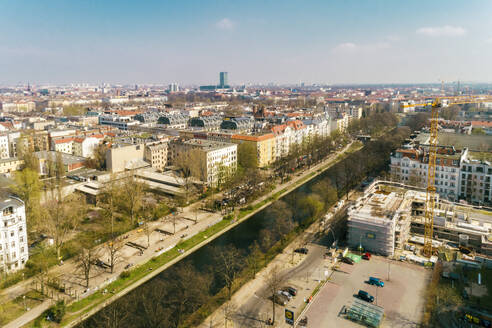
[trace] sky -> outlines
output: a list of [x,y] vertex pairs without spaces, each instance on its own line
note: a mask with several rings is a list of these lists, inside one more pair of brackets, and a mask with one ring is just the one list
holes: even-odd
[[95,83],[147,83],[218,84],[219,71],[228,71],[230,84],[257,83],[315,83],[338,84],[392,83],[437,83],[444,81],[492,82],[492,1],[484,0],[401,1],[309,0],[257,0],[237,1],[149,0],[133,1],[119,0],[49,1],[1,0],[0,5],[0,85],[23,83],[33,84],[82,82]]

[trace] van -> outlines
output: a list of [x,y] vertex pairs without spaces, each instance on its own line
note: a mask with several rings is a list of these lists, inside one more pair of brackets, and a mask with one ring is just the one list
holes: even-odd
[[384,283],[381,279],[373,277],[369,277],[369,284],[375,285],[380,287],[384,287]]
[[357,295],[359,298],[365,301],[373,303],[372,302],[374,301],[374,297],[365,291],[361,290],[360,289]]

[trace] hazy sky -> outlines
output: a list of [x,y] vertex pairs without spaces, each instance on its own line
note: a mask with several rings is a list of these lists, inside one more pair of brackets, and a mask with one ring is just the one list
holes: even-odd
[[245,82],[316,83],[390,83],[453,81],[453,80],[492,82],[492,1],[453,1],[401,1],[299,0],[193,1],[189,0],[135,1],[86,0],[82,1],[0,0],[0,84],[17,83],[113,82],[118,83],[166,83],[174,81],[184,84],[218,83],[218,71],[228,70],[230,83],[237,84]]

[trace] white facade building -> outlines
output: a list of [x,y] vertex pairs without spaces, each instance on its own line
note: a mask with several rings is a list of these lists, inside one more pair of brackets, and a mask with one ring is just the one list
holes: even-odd
[[81,157],[85,157],[88,158],[93,157],[94,151],[94,150],[97,146],[99,143],[99,139],[94,137],[88,137],[84,138],[75,138],[73,144],[73,155]]
[[17,270],[22,269],[28,259],[28,249],[26,225],[25,205],[20,199],[11,196],[6,198],[0,198],[0,272],[11,272]]
[[9,142],[8,135],[6,134],[0,134],[0,159],[6,159],[10,157],[9,150]]

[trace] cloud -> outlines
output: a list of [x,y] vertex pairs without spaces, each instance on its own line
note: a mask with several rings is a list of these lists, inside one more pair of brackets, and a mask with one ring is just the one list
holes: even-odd
[[488,39],[485,41],[485,43],[492,44],[492,37]]
[[336,51],[352,51],[356,49],[357,47],[358,46],[354,43],[350,42],[345,42],[347,43],[342,43],[338,45],[333,49]]
[[419,34],[431,37],[439,37],[443,36],[450,37],[457,37],[466,35],[466,31],[463,27],[446,25],[445,26],[435,27],[423,27],[416,30],[417,34]]
[[218,29],[225,30],[233,30],[235,26],[235,23],[231,20],[228,18],[224,18],[220,20],[215,24]]
[[357,44],[350,42],[342,43],[333,48],[333,52],[338,53],[348,53],[365,52],[365,53],[369,52],[380,51],[379,50],[391,48],[391,43],[386,41],[371,43],[363,44]]

